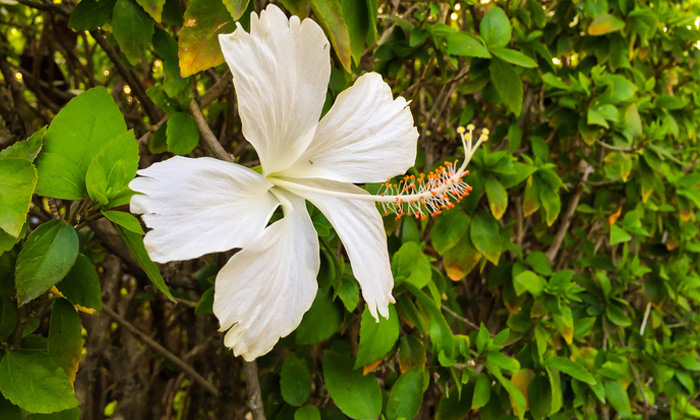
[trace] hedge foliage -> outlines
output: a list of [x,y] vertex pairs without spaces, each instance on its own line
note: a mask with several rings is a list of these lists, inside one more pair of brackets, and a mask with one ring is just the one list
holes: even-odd
[[[361,74],[375,70],[409,103],[421,136],[414,176],[461,156],[456,129],[469,123],[491,130],[490,141],[475,154],[466,180],[474,189],[456,208],[430,220],[385,218],[397,301],[389,318],[376,324],[365,308],[336,233],[318,211],[312,214],[321,242],[320,292],[298,329],[257,362],[262,408],[269,419],[462,418],[502,419],[699,418],[700,274],[698,137],[700,96],[700,1],[572,0],[472,1],[278,0],[288,13],[319,22],[332,43],[334,64],[326,107]],[[215,36],[247,23],[266,1],[230,0],[108,0],[21,1],[0,4],[0,115],[4,124],[0,137],[0,419],[186,418],[195,419],[245,418],[249,410],[258,418],[255,380],[224,346],[211,310],[214,277],[228,255],[211,255],[193,261],[156,266],[144,251],[141,223],[128,212],[129,184],[137,169],[174,155],[213,155],[204,124],[241,164],[256,165],[256,156],[242,137],[234,91]]]

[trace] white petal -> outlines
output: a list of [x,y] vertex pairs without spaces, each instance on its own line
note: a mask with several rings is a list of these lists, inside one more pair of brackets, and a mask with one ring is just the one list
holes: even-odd
[[220,271],[216,279],[213,310],[220,322],[222,331],[228,330],[225,337],[225,345],[232,348],[235,355],[240,355],[250,361],[270,351],[279,339],[291,333],[300,323],[305,312],[310,308],[317,291],[316,277],[320,267],[319,246],[318,239],[303,199],[292,194],[275,190],[282,202],[285,216],[265,229],[261,235],[232,257]]
[[[367,304],[371,314],[377,319],[377,312],[387,319],[389,315],[388,305],[395,302],[391,293],[394,283],[389,260],[386,235],[381,217],[374,202],[339,198],[317,193],[290,188],[290,190],[307,199],[326,216],[338,234],[347,252],[354,275],[361,287],[363,297]],[[295,179],[295,182],[320,189],[356,194],[369,194],[364,190],[351,184],[323,180]]]
[[330,76],[329,43],[320,27],[312,19],[306,19],[302,22],[295,16],[288,20],[285,14],[275,5],[269,5],[261,14],[259,20],[255,13],[251,14],[251,34],[247,33],[239,26],[233,34],[220,35],[219,39],[225,59],[232,71],[244,136],[256,149],[265,175],[285,169],[297,159],[312,139],[325,101],[327,88]]
[[391,177],[403,173],[415,163],[418,134],[410,111],[404,98],[399,97],[394,100],[390,89],[378,73],[368,73],[358,78],[354,85],[340,94],[331,109],[320,122],[314,138],[308,148],[292,166],[283,172],[283,176],[313,178],[321,178],[353,183],[382,182]]
[[138,171],[139,176],[129,184],[130,189],[142,193],[132,196],[130,206],[133,213],[141,214],[146,225],[153,229],[146,233],[144,244],[151,258],[157,262],[192,259],[208,253],[219,252],[243,246],[256,237],[262,232],[279,202],[269,191],[272,184],[255,171],[240,165],[211,158],[187,158],[177,156]]

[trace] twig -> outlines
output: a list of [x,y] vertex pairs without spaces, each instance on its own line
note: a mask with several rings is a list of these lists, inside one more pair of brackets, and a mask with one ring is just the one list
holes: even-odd
[[216,158],[230,162],[232,162],[232,159],[220,143],[209,126],[201,110],[197,104],[196,100],[191,100],[189,107],[190,112],[193,116],[200,133],[205,144],[210,151]]
[[478,331],[481,328],[474,323],[468,319],[461,316],[452,310],[448,307],[442,303],[441,307],[443,310],[447,312],[455,318],[462,322],[466,325]]
[[550,262],[554,262],[565,236],[568,231],[577,207],[584,190],[580,184],[585,183],[589,175],[593,172],[593,168],[584,163],[585,167],[583,170],[583,174],[575,194],[569,201],[567,211],[551,244],[546,254]]
[[135,75],[126,68],[114,47],[109,43],[100,30],[94,30],[89,32],[95,40],[106,53],[116,68],[119,73],[129,85],[145,111],[152,123],[161,120],[161,113],[159,109],[147,95],[141,82]]
[[248,405],[253,415],[253,420],[264,420],[266,419],[262,403],[259,379],[257,366],[255,361],[249,362],[244,360],[243,362],[244,373],[246,377],[247,389],[249,400]]
[[108,306],[103,305],[102,311],[106,314],[122,327],[139,338],[144,343],[162,355],[180,368],[188,375],[205,389],[209,391],[213,395],[218,398],[220,394],[218,389],[209,381],[203,377],[191,366],[172,353],[160,344],[138,329]]
[[[640,378],[631,358],[628,352],[626,356],[629,366],[632,371],[635,381],[640,393],[641,393],[644,401],[645,410],[644,411],[644,418],[645,420],[649,418],[649,411],[651,407],[646,394],[643,388]],[[620,344],[623,348],[627,347],[621,331],[620,327],[617,328],[618,337]]]

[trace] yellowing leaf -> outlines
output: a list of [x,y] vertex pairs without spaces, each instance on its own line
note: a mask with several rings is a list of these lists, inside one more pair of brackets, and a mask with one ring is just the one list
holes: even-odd
[[218,39],[219,34],[232,32],[235,28],[234,22],[221,0],[193,0],[189,5],[184,14],[185,22],[180,32],[178,41],[179,51],[180,69],[182,77],[186,77],[196,73],[218,65],[224,62]]
[[603,14],[595,19],[588,28],[588,35],[598,36],[617,31],[621,30],[625,27],[625,23],[614,16],[609,14]]
[[609,226],[614,224],[615,222],[619,217],[621,215],[622,207],[619,207],[617,211],[609,216],[608,221]]
[[[511,378],[511,382],[522,392],[525,397],[526,403],[526,412],[529,406],[528,389],[530,383],[535,376],[534,370],[529,369],[525,369],[514,372]],[[517,415],[517,407],[513,404],[512,397],[511,399],[511,403],[513,407],[514,411]]]
[[382,359],[379,359],[363,367],[363,375],[366,375],[374,370],[382,361]]
[[351,72],[351,67],[352,51],[349,30],[344,18],[342,6],[337,0],[310,0],[311,7],[314,13],[317,17],[320,25],[324,30],[328,36],[335,51],[344,69],[349,73]]

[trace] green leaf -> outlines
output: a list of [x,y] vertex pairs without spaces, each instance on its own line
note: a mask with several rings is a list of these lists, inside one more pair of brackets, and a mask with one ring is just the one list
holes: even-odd
[[151,260],[146,251],[143,242],[143,238],[138,234],[126,229],[119,225],[116,225],[117,230],[125,244],[140,266],[157,289],[167,296],[171,301],[175,301],[159,270],[158,266]]
[[61,282],[56,285],[58,289],[72,304],[94,309],[100,311],[102,308],[101,287],[99,277],[94,265],[90,259],[81,253],[76,259],[75,262],[69,272]]
[[142,61],[144,50],[146,50],[154,34],[154,23],[150,16],[133,0],[117,0],[114,9],[111,23],[115,38],[121,50],[133,66]]
[[102,87],[96,87],[85,92],[70,101],[55,117],[44,136],[44,152],[37,158],[37,166],[39,177],[37,188],[37,194],[44,196],[63,199],[78,200],[86,195],[85,182],[85,175],[93,157],[111,140],[125,132],[127,128],[120,110],[107,90]]
[[489,402],[491,394],[491,380],[489,376],[485,373],[481,373],[477,378],[476,384],[474,390],[471,408],[474,410],[478,409],[484,406]]
[[493,57],[491,55],[484,45],[478,40],[463,32],[457,32],[450,34],[447,38],[447,53],[451,55],[467,56],[472,57],[489,58]]
[[397,285],[403,282],[408,282],[420,288],[422,288],[430,282],[432,273],[431,270],[431,265],[426,256],[416,242],[405,242],[398,251],[393,255],[391,263],[392,271]]
[[628,395],[624,387],[619,382],[613,381],[609,381],[605,383],[605,394],[607,399],[616,411],[623,417],[625,417],[631,414],[631,408]]
[[359,344],[354,368],[356,369],[381,359],[387,355],[394,347],[399,337],[400,330],[398,316],[396,309],[394,305],[389,305],[389,318],[386,319],[380,316],[378,323],[369,312],[369,308],[366,305],[362,315],[359,337]]
[[561,201],[556,189],[546,184],[540,189],[539,198],[545,213],[547,226],[551,226],[558,217],[561,209]]
[[497,58],[491,60],[489,68],[491,81],[499,95],[510,111],[514,113],[516,117],[520,115],[522,107],[523,95],[523,86],[519,76],[511,65]]
[[212,314],[213,310],[214,288],[210,287],[203,292],[198,303],[197,304],[194,311],[195,315]]
[[0,152],[0,160],[16,158],[21,159],[26,159],[33,162],[38,155],[43,145],[43,139],[47,129],[47,126],[43,126],[33,134],[26,140],[20,141],[15,143],[11,146],[1,151]]
[[597,36],[604,35],[609,33],[618,31],[624,29],[625,23],[614,16],[606,13],[599,16],[591,22],[588,28],[588,34],[590,35]]
[[417,415],[422,403],[423,393],[424,371],[423,367],[416,366],[403,373],[394,384],[390,393],[386,406],[386,415],[388,420],[399,419],[413,419]]
[[0,296],[0,341],[1,341],[10,336],[15,330],[18,320],[18,313],[16,303],[8,296]]
[[[98,152],[91,161],[86,174],[86,189],[91,199],[105,206],[111,203],[112,206],[121,205],[127,203],[114,203],[114,199],[123,198],[128,191],[127,184],[135,177],[139,159],[138,146],[133,131],[129,130],[113,139]],[[129,193],[125,197],[130,198]]]
[[116,0],[81,0],[78,4],[72,11],[69,18],[68,27],[78,32],[95,30],[111,21]]
[[321,413],[318,407],[311,405],[307,405],[296,410],[294,414],[294,420],[321,420]]
[[511,398],[511,403],[515,412],[517,413],[522,420],[527,404],[525,397],[518,387],[517,387],[509,380],[503,376],[499,369],[494,367],[487,362],[486,367],[490,374],[497,379],[500,384],[506,389]]
[[328,36],[341,63],[346,72],[351,73],[351,66],[352,50],[348,26],[345,21],[343,14],[343,10],[338,0],[310,0],[311,8],[318,20],[320,25]]
[[512,28],[508,18],[503,10],[497,7],[494,7],[487,12],[480,24],[480,33],[490,50],[492,49],[506,46],[509,42],[511,37]]
[[62,220],[53,220],[43,224],[31,233],[18,257],[15,271],[17,298],[21,306],[47,291],[53,286],[63,279],[70,270],[78,254],[78,237],[73,227]]
[[[191,78],[184,78],[180,75],[180,71],[177,40],[170,33],[158,28],[155,31],[153,39],[153,47],[156,54],[161,57],[163,64],[164,79],[162,89],[168,97],[175,98],[186,89],[191,86]],[[161,126],[160,128],[165,129],[165,126]],[[169,114],[168,110],[164,109]]]
[[18,237],[14,237],[10,235],[4,231],[0,229],[0,255],[13,248],[15,244],[16,244],[22,239],[23,239],[27,231],[28,225],[29,224],[25,223],[22,228]]
[[514,279],[514,285],[517,295],[522,295],[525,291],[529,291],[533,296],[537,297],[541,295],[545,285],[545,281],[539,276],[535,273],[529,270],[525,270],[518,274]]
[[224,60],[218,40],[218,35],[232,33],[236,28],[234,22],[221,0],[192,0],[185,11],[184,16],[184,23],[178,38],[180,70],[182,77],[186,77],[209,68],[222,64]]
[[180,155],[188,155],[197,145],[200,138],[198,129],[193,117],[187,113],[179,112],[170,116],[170,118],[167,123],[167,128],[166,132],[167,140],[167,147],[169,152]]
[[565,373],[573,378],[591,385],[595,385],[597,381],[583,366],[578,363],[562,357],[553,357],[545,362],[549,368]]
[[7,399],[27,412],[47,414],[78,407],[78,403],[68,377],[46,352],[36,350],[16,349],[5,354],[0,364],[0,390]]
[[58,299],[54,303],[50,319],[48,342],[48,351],[51,356],[58,366],[64,370],[72,383],[78,368],[79,361],[82,357],[81,353],[83,345],[81,330],[81,321],[76,310],[71,303],[64,299]]
[[280,374],[280,390],[284,401],[293,406],[301,406],[308,398],[311,393],[312,378],[306,363],[294,354],[291,354],[284,362]]
[[470,238],[470,232],[465,231],[455,246],[450,248],[443,256],[443,263],[446,273],[451,280],[456,281],[465,277],[478,263],[482,259],[482,255],[474,246]]
[[8,159],[0,159],[0,228],[10,235],[16,238],[20,235],[23,226],[24,226],[31,201],[37,182],[37,172],[34,166],[29,160],[22,158],[12,158]]
[[49,414],[31,414],[23,420],[80,420],[81,412],[80,408],[76,407],[76,408],[71,409]]
[[631,235],[624,230],[615,223],[610,226],[610,236],[609,240],[611,245],[612,245],[629,241],[632,239]]
[[145,234],[140,223],[136,217],[129,213],[118,211],[109,210],[100,212],[108,219],[113,223],[122,227],[129,231],[142,235]]
[[457,244],[462,236],[468,230],[470,219],[462,210],[453,210],[445,213],[436,219],[434,224],[430,232],[431,242],[433,247],[438,254],[442,255]]
[[280,0],[279,2],[292,14],[299,17],[301,19],[306,18],[308,14],[308,0]]
[[370,19],[367,2],[355,0],[339,0],[343,10],[343,16],[348,27],[353,61],[359,67],[365,44],[369,31]]
[[330,291],[325,293],[319,289],[311,308],[305,313],[299,326],[296,330],[296,343],[302,345],[310,345],[324,340],[330,337],[341,324],[343,316],[343,309],[340,303],[333,301]]
[[163,10],[166,0],[135,0],[143,9],[149,15],[153,18],[156,22],[161,23],[161,19]]
[[500,234],[498,223],[490,214],[483,212],[479,212],[472,220],[470,227],[470,235],[471,241],[478,251],[485,255],[488,260],[497,265],[501,253]]
[[506,190],[500,182],[495,178],[491,176],[487,176],[484,185],[489,204],[489,207],[496,220],[500,220],[507,208],[508,202],[508,196]]
[[524,54],[518,51],[506,48],[495,48],[491,50],[494,55],[503,60],[509,63],[523,67],[530,68],[535,68],[539,66],[536,61]]
[[619,305],[612,303],[606,307],[606,314],[608,319],[613,323],[621,327],[626,327],[631,326],[632,322],[629,316],[625,312],[623,308]]
[[348,355],[325,349],[323,353],[323,374],[326,387],[333,401],[344,414],[353,419],[375,419],[379,417],[382,407],[382,394],[375,375],[363,375],[362,370],[354,370],[352,358]]
[[223,0],[223,3],[233,19],[235,21],[239,20],[247,9],[250,0]]
[[539,274],[548,276],[552,274],[552,268],[549,259],[544,252],[538,251],[531,252],[526,258],[525,262],[533,268]]

